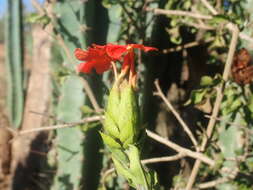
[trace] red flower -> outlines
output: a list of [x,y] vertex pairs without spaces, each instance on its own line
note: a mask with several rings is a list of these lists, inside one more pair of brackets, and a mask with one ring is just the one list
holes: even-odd
[[104,72],[110,68],[112,59],[108,56],[107,55],[105,51],[105,46],[93,45],[94,46],[87,49],[89,50],[85,51],[79,48],[76,49],[74,53],[77,59],[85,62],[79,64],[78,69],[77,69],[79,72],[90,73],[93,68],[97,71],[96,72],[100,74]]
[[123,59],[123,69],[126,67],[130,67],[131,71],[134,72],[134,49],[140,49],[146,52],[148,51],[152,51],[157,50],[156,48],[145,46],[141,44],[137,44],[119,45],[109,44],[102,46],[93,44],[90,48],[86,51],[79,49],[79,48],[75,50],[75,54],[76,58],[82,61],[85,61],[78,66],[78,70],[79,72],[90,73],[93,68],[95,69],[97,73],[102,73],[109,69],[110,69],[111,63],[113,61],[122,61],[122,57]]

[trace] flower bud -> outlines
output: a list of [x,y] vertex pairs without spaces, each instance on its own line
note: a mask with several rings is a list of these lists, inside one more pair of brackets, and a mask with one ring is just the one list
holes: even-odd
[[108,103],[105,115],[104,128],[105,134],[113,138],[115,141],[120,143],[123,147],[127,147],[130,144],[135,144],[139,131],[139,109],[134,89],[132,87],[127,81],[123,81],[120,85],[116,83],[111,90],[108,100]]

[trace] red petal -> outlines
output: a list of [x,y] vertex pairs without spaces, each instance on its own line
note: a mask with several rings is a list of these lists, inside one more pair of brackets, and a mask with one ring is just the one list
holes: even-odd
[[83,62],[85,63],[80,63],[78,66],[77,71],[78,69],[78,72],[90,73],[92,69],[93,63],[91,62]]
[[132,50],[131,52],[125,55],[123,64],[122,69],[124,70],[128,65],[129,67],[132,66],[134,63],[134,53]]
[[110,62],[106,62],[104,63],[100,63],[102,64],[95,66],[97,67],[94,67],[97,73],[100,74],[101,74],[106,71],[110,69],[111,65]]
[[145,52],[152,51],[158,51],[158,49],[153,47],[145,46],[144,45],[143,49]]
[[87,59],[88,53],[88,52],[83,50],[79,48],[75,49],[75,53],[74,51],[75,56],[78,60],[85,61]]
[[106,47],[106,51],[107,55],[113,59],[119,60],[122,56],[123,54],[127,52],[127,46],[125,45],[120,45],[108,44]]
[[140,49],[146,52],[151,51],[157,51],[158,49],[153,47],[145,46],[141,44],[129,44],[129,46],[132,46],[130,47]]

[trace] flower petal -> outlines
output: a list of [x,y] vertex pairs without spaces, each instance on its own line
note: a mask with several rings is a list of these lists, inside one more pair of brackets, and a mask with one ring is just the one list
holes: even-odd
[[88,53],[88,52],[83,50],[79,48],[75,49],[75,53],[74,51],[75,56],[78,60],[85,61],[87,59]]
[[90,73],[91,72],[93,65],[93,63],[91,62],[84,62],[79,64],[77,70],[79,71],[77,72]]
[[102,74],[104,72],[110,69],[111,65],[110,62],[104,62],[106,63],[101,64],[98,66],[94,67],[95,69],[98,74]]
[[140,49],[146,52],[151,51],[157,51],[158,49],[153,47],[145,46],[141,44],[131,44],[127,45],[132,47],[130,48],[135,48]]
[[123,71],[126,67],[130,67],[133,66],[134,62],[134,53],[132,50],[131,52],[125,55],[122,67]]
[[106,47],[106,51],[107,55],[113,59],[118,60],[122,57],[123,54],[127,52],[127,46],[125,45],[120,45],[108,44]]

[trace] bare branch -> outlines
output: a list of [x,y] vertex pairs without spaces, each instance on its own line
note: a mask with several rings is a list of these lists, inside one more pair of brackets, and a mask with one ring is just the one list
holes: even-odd
[[213,36],[212,38],[211,36],[208,40],[201,42],[203,41],[195,41],[191,42],[181,45],[174,47],[176,48],[171,48],[162,50],[163,53],[165,54],[173,52],[177,52],[182,50],[185,49],[197,46],[207,43],[208,43],[214,40]]
[[161,89],[158,83],[158,79],[157,81],[156,79],[155,84],[157,91],[155,94],[156,95],[162,98],[162,99],[167,106],[171,111],[183,128],[184,130],[190,138],[197,151],[199,150],[198,144],[196,139],[195,138],[187,125],[183,120],[179,114],[174,108],[172,105],[165,96],[161,90]]
[[206,0],[199,0],[205,5],[203,6],[207,6],[206,7],[213,15],[217,15],[218,13],[214,7]]
[[215,165],[215,161],[214,161],[201,153],[197,152],[194,152],[190,150],[180,146],[172,142],[171,141],[164,138],[148,130],[146,130],[147,135],[151,138],[173,149],[179,153],[184,154],[187,156],[194,158],[198,160],[200,160],[213,167]]
[[194,18],[199,19],[203,19],[208,20],[212,19],[212,16],[208,15],[205,15],[197,13],[187,11],[175,10],[166,10],[157,8],[153,9],[147,8],[149,9],[145,9],[148,11],[152,11],[155,14],[172,15],[181,16],[185,16]]
[[[238,39],[239,31],[236,25],[233,25],[233,29],[232,38],[229,49],[228,55],[225,66],[222,78],[225,82],[221,84],[219,88],[217,90],[217,94],[212,114],[207,127],[207,131],[206,133],[207,135],[203,137],[203,140],[201,146],[201,151],[204,151],[205,148],[209,138],[210,138],[213,132],[216,121],[216,119],[218,115],[221,103],[224,95],[223,93],[225,85],[225,83],[228,79],[229,74],[230,72],[234,54],[235,52],[236,46]],[[186,188],[186,190],[190,190],[192,187],[194,183],[201,164],[201,160],[196,160]]]
[[229,181],[231,179],[227,178],[223,177],[225,178],[221,178],[208,182],[202,183],[196,186],[200,189],[206,189],[214,187],[218,185]]
[[90,116],[92,117],[88,117],[81,120],[82,121],[75,122],[64,124],[54,125],[50,126],[46,126],[38,128],[31,129],[27,130],[23,130],[16,133],[19,135],[22,135],[35,132],[45,131],[58,129],[74,127],[74,126],[86,123],[97,121],[99,121],[103,119],[103,116]]
[[161,157],[146,159],[141,161],[142,164],[149,164],[153,163],[166,162],[178,160],[186,156],[186,155],[182,153],[178,153],[180,154],[177,154],[173,156],[169,156]]
[[88,96],[91,103],[93,107],[97,113],[100,113],[102,110],[99,105],[90,86],[88,82],[88,81],[83,78],[81,78],[83,85],[85,91],[87,95]]
[[[146,8],[147,11],[152,11],[156,14],[172,15],[185,16],[191,17],[193,18],[200,19],[209,20],[213,18],[213,16],[200,14],[201,13],[196,13],[187,11],[175,10],[170,10],[158,9]],[[252,38],[246,34],[242,33],[240,33],[239,36],[240,38],[248,41],[252,43],[253,43],[253,38]],[[210,10],[215,9],[205,0],[202,0],[206,7],[209,7],[208,9],[215,15],[217,14],[217,11],[214,12]],[[233,31],[233,23],[229,23],[225,26],[228,30]],[[206,29],[213,29],[208,26],[207,27]],[[189,23],[184,23],[187,24],[189,25]],[[202,27],[206,27],[206,26],[202,26]],[[210,6],[212,7],[211,9]]]
[[[214,7],[206,0],[200,0],[203,4],[213,15],[217,15],[218,13]],[[252,43],[253,43],[253,38],[252,38],[249,36],[243,33],[240,33],[239,36],[240,38]],[[228,29],[233,31],[233,27],[232,25],[234,24],[230,23],[227,25],[226,24],[226,28],[228,28]]]

